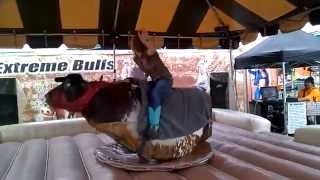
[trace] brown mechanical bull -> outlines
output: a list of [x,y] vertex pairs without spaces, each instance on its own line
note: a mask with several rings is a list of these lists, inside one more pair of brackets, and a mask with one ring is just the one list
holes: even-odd
[[90,125],[94,127],[99,131],[110,135],[118,142],[124,145],[132,151],[140,153],[143,157],[161,160],[167,160],[180,158],[190,153],[196,146],[199,143],[206,140],[211,134],[211,105],[209,96],[204,92],[195,88],[175,89],[172,95],[168,97],[163,106],[161,114],[159,133],[159,138],[155,139],[145,139],[144,134],[146,127],[146,118],[144,109],[146,108],[145,95],[144,87],[136,81],[122,81],[110,83],[102,81],[88,82],[84,80],[79,74],[71,74],[65,77],[55,78],[57,82],[63,83],[46,94],[47,103],[52,107],[65,109],[71,112],[81,112]]

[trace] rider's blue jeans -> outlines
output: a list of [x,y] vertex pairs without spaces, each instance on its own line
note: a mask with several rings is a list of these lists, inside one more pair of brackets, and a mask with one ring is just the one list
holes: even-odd
[[160,119],[161,109],[161,105],[165,99],[169,96],[172,91],[172,81],[167,79],[159,79],[150,82],[150,90],[148,94],[149,107],[148,108],[149,124],[151,128],[159,128]]

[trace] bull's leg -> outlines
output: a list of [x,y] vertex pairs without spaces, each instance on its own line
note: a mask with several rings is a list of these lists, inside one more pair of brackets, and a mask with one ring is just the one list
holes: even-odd
[[105,133],[109,135],[115,139],[118,143],[122,144],[128,148],[130,150],[134,152],[137,152],[138,148],[139,148],[141,143],[139,139],[133,135],[133,134],[127,126],[127,124],[122,122],[104,123],[95,123],[89,120],[88,123],[96,129],[97,131]]

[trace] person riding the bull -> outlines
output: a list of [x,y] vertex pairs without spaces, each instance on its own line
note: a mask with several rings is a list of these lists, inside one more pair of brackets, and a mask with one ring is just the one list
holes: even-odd
[[152,139],[156,137],[158,133],[160,121],[161,107],[164,100],[169,96],[172,91],[173,78],[169,70],[162,61],[153,44],[148,37],[148,33],[144,31],[145,32],[138,32],[136,36],[132,39],[131,43],[131,47],[134,53],[134,57],[133,59],[140,69],[145,73],[146,77],[151,77],[150,88],[148,95],[148,128],[147,135]]

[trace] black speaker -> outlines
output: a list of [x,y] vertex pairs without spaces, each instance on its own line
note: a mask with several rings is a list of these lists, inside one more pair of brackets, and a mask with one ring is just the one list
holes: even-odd
[[231,48],[233,49],[237,49],[239,47],[240,39],[240,34],[237,32],[235,32],[229,31],[229,27],[227,26],[217,26],[219,27],[215,27],[215,31],[221,39],[219,39],[219,48],[224,49],[229,49],[231,43]]
[[212,73],[210,77],[210,93],[212,100],[212,107],[215,108],[228,108],[228,73]]
[[261,116],[267,119],[271,122],[271,131],[274,132],[279,133],[283,133],[285,129],[285,125],[284,118],[283,109],[284,111],[283,101],[276,100],[272,100],[270,101],[263,101],[261,104]]
[[269,24],[264,27],[265,28],[260,29],[260,34],[261,32],[262,36],[269,36],[278,34],[279,26],[280,28],[279,24]]
[[237,49],[239,46],[240,41],[240,37],[234,37],[236,38],[228,39],[220,39],[219,41],[219,45],[221,49],[230,49],[230,44],[229,44],[231,40],[231,48],[233,49]]
[[309,16],[309,20],[312,25],[319,25],[320,23],[320,10],[315,10],[311,12],[310,12]]
[[15,78],[2,78],[4,79],[0,79],[0,94],[7,94],[16,95],[16,82]]
[[18,122],[18,108],[17,103],[16,86],[16,82],[15,78],[3,78],[5,79],[0,79],[0,125],[17,124]]
[[169,49],[191,49],[193,48],[192,39],[188,39],[184,38],[180,39],[176,38],[165,38],[164,41],[164,46]]

